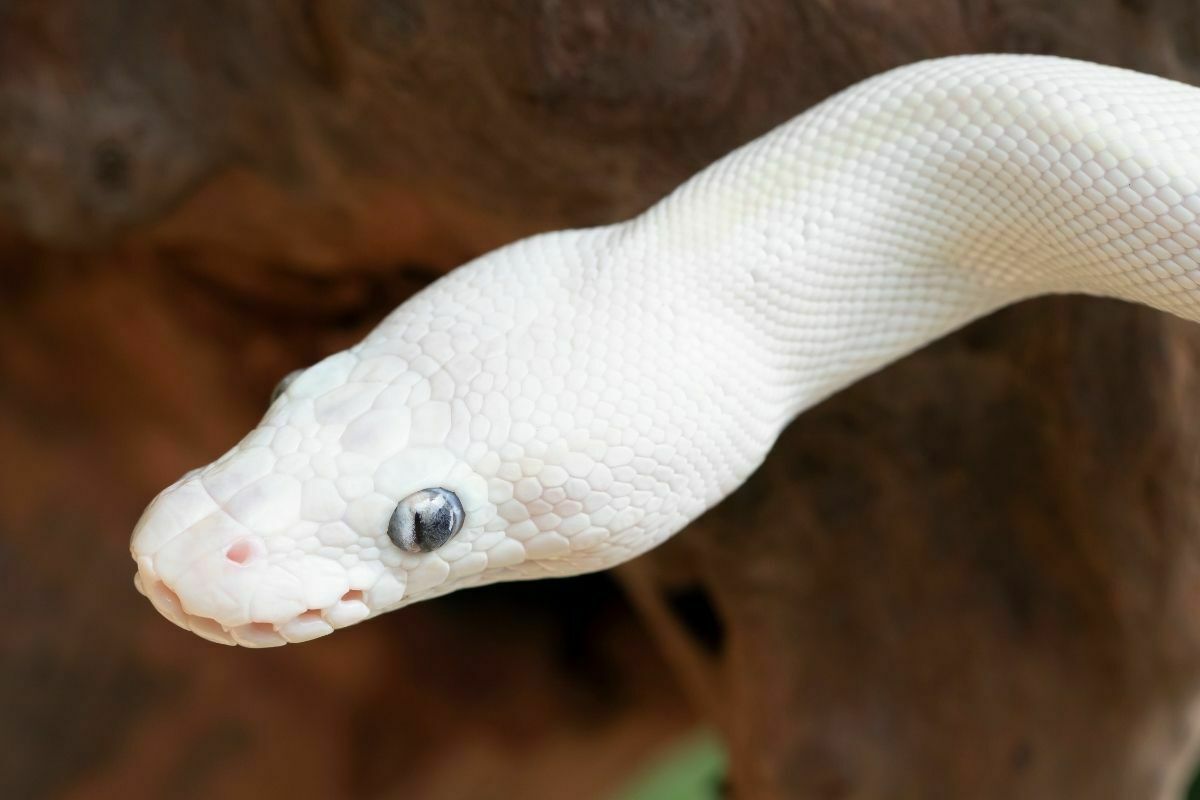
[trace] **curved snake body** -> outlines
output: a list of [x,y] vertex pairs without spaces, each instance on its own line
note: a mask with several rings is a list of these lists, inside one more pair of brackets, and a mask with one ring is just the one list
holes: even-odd
[[[401,306],[362,342],[311,367],[289,384],[258,426],[220,460],[185,477],[157,497],[138,525],[131,542],[139,587],[169,619],[213,641],[263,646],[306,640],[414,601],[493,581],[566,575],[609,567],[650,550],[731,492],[760,464],[783,427],[806,408],[883,365],[1000,306],[1043,293],[1076,292],[1123,298],[1200,320],[1200,90],[1158,78],[1096,65],[1044,57],[974,56],[919,63],[858,84],[712,165],[639,218],[610,227],[541,235],[495,251],[449,274]],[[461,501],[465,521],[455,537],[430,552],[399,548],[388,539],[389,520],[403,498],[427,488],[445,488]]]

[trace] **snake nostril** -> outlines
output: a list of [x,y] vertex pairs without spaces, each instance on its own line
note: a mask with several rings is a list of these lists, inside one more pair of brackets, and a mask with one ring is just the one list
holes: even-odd
[[254,549],[251,543],[245,539],[241,539],[232,544],[226,552],[226,558],[235,564],[244,565],[251,559],[254,554]]
[[364,593],[360,590],[355,589],[346,592],[341,598],[341,602],[353,602],[355,601],[364,602]]

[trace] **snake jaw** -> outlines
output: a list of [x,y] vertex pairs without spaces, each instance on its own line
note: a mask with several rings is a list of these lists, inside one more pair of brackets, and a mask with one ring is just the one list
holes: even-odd
[[135,588],[143,595],[147,597],[158,612],[177,625],[215,643],[256,648],[271,647],[312,640],[361,621],[373,615],[363,591],[353,589],[346,592],[335,602],[324,608],[308,609],[281,622],[251,621],[238,624],[225,624],[211,617],[189,612],[180,596],[155,572],[152,558],[143,556],[137,559],[138,570],[134,578]]

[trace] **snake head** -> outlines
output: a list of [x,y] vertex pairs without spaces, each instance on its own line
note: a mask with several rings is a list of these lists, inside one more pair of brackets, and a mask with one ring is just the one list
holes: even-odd
[[[410,603],[482,583],[575,574],[610,567],[651,547],[685,520],[667,508],[678,495],[662,470],[663,441],[631,439],[631,433],[659,422],[647,414],[630,420],[604,393],[611,376],[587,374],[610,363],[579,352],[578,338],[560,336],[571,306],[555,298],[518,309],[509,302],[515,291],[478,292],[469,285],[475,272],[458,271],[400,308],[363,342],[302,372],[283,387],[258,426],[219,460],[182,478],[155,498],[135,528],[131,543],[139,588],[166,617],[206,638],[229,644],[268,646],[310,639]],[[588,341],[604,341],[581,317],[572,328]],[[651,522],[663,535],[647,534]]]
[[477,581],[487,568],[514,567],[528,555],[494,530],[495,508],[488,501],[488,482],[447,444],[450,404],[425,399],[428,382],[406,378],[395,358],[365,359],[347,351],[291,379],[259,426],[215,463],[190,473],[155,498],[135,528],[130,547],[138,568],[136,585],[168,619],[212,641],[250,646],[268,646],[308,640],[382,612]]

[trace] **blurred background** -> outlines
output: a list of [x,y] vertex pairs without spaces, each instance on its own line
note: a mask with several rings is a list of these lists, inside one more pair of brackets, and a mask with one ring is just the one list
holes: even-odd
[[1053,298],[1006,311],[920,353],[804,415],[747,487],[667,546],[613,574],[474,590],[404,610],[302,646],[254,652],[214,646],[163,621],[134,589],[126,538],[147,500],[186,470],[211,461],[255,423],[280,377],[354,342],[413,291],[476,254],[537,231],[631,217],[711,160],[855,81],[918,58],[980,51],[1053,52],[1191,80],[1200,77],[1200,9],[1186,0],[325,0],[0,0],[0,797],[587,798],[1178,798],[1195,761],[1200,690],[1199,339],[1189,326],[1114,303]]

